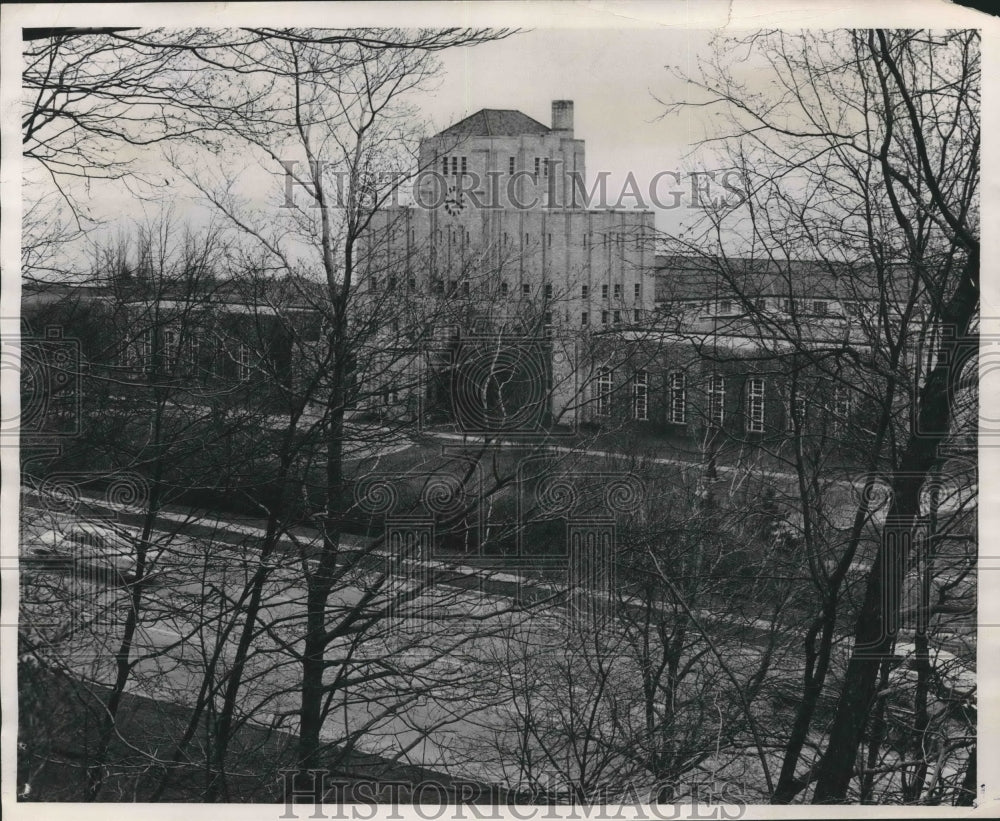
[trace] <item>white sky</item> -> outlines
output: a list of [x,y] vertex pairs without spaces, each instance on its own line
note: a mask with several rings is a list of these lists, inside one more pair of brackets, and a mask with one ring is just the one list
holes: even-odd
[[[658,120],[664,111],[653,95],[665,100],[679,99],[685,92],[683,85],[668,73],[668,66],[693,74],[696,57],[705,53],[713,32],[670,29],[600,29],[580,30],[535,29],[502,41],[442,54],[443,75],[438,89],[419,104],[438,130],[482,108],[517,109],[549,126],[552,99],[574,100],[576,138],[585,140],[588,183],[592,184],[599,170],[611,171],[609,190],[618,193],[630,169],[645,192],[651,179],[658,171],[684,169],[683,157],[703,135],[704,112]],[[683,207],[657,213],[657,226],[662,230],[675,230],[685,216]],[[667,193],[671,178],[661,178],[660,201],[672,202]],[[623,203],[628,208],[636,203],[629,197]]]

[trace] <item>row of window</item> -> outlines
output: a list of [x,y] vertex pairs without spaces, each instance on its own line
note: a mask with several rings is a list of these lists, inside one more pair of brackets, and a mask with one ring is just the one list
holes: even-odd
[[[813,300],[785,299],[780,302],[781,310],[788,314],[809,314],[819,316],[825,316],[831,313],[831,306],[837,304],[822,300]],[[734,300],[723,299],[714,303],[715,312],[719,315],[733,315],[742,312],[742,306]],[[845,302],[841,304],[844,315],[849,316],[858,316],[860,312],[858,304],[854,302]],[[766,297],[757,297],[752,300],[754,309],[764,311],[768,309],[770,303]],[[704,305],[706,311],[711,311],[713,307],[712,302]]]
[[[616,310],[610,311],[604,310],[601,313],[601,325],[614,324],[620,324],[622,321],[622,310]],[[583,311],[580,316],[580,323],[581,327],[589,327],[589,312]],[[642,313],[640,309],[633,309],[633,322],[640,322]]]
[[[466,174],[468,170],[467,157],[462,155],[453,155],[451,156],[442,156],[440,168],[443,175],[449,175],[457,176],[461,174]],[[549,157],[533,157],[533,176],[536,181],[541,177],[548,178],[551,161]],[[508,156],[508,173],[513,176],[516,172],[516,157]]]
[[[667,373],[666,386],[667,397],[666,416],[668,423],[684,425],[688,422],[688,398],[687,375],[683,372],[676,371]],[[765,398],[766,380],[758,375],[746,379],[746,413],[745,424],[747,433],[763,433],[765,429]],[[718,373],[709,376],[706,392],[708,400],[708,420],[713,426],[722,427],[725,421],[726,378]],[[648,371],[636,370],[631,377],[631,417],[638,421],[648,421]],[[596,384],[596,414],[603,417],[610,416],[614,371],[605,368],[598,373]],[[851,412],[851,395],[848,386],[834,385],[830,409],[836,422],[843,427]],[[806,395],[798,393],[786,398],[786,427],[790,432],[802,426],[806,419]]]
[[[171,328],[161,330],[161,357],[160,366],[164,373],[171,374],[181,372],[190,374],[197,370],[200,362],[201,348],[199,339],[189,332],[182,343],[180,331]],[[134,367],[146,373],[152,372],[155,364],[154,353],[154,336],[152,330],[147,329],[138,336],[134,344],[123,351],[122,365],[126,367]],[[239,343],[235,350],[240,381],[250,380],[254,367],[254,353],[248,345]]]
[[[554,288],[552,283],[544,283],[543,288],[544,299],[550,299],[554,298]],[[445,280],[434,280],[434,293],[443,294],[445,289]],[[510,296],[510,285],[503,280],[500,284],[500,296]],[[634,300],[639,301],[642,297],[642,285],[637,282],[634,286]],[[459,281],[450,279],[448,291],[452,294],[457,293],[459,289]],[[521,294],[526,297],[531,295],[531,283],[521,283]],[[469,295],[472,284],[466,280],[462,280],[461,285],[462,294]],[[621,284],[615,284],[613,293],[616,300],[621,299],[622,288]],[[389,277],[386,281],[388,290],[394,290],[396,286],[396,281],[394,277]],[[586,284],[581,287],[581,299],[589,299],[589,288]],[[607,300],[609,293],[609,285],[605,284],[601,286],[602,299]],[[408,282],[408,288],[411,292],[416,289],[416,281],[413,277]],[[584,312],[582,325],[586,325],[587,312]],[[617,316],[621,311],[613,311]]]

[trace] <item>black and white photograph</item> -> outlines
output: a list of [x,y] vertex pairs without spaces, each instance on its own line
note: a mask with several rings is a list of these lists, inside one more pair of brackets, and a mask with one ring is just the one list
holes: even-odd
[[994,692],[1000,675],[1000,608],[990,544],[1000,432],[989,366],[1000,358],[999,237],[980,250],[981,219],[998,226],[1000,17],[934,0],[837,11],[825,3],[383,3],[6,5],[3,11],[2,483],[3,805],[12,818],[182,817],[388,819],[994,817],[1000,797],[1000,719]]

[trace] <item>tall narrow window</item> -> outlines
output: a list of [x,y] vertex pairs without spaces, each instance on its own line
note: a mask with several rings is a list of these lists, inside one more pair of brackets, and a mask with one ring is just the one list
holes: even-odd
[[613,324],[621,324],[621,310],[613,310]]
[[163,366],[166,371],[170,372],[174,370],[177,364],[179,348],[179,334],[175,329],[169,328],[163,331]]
[[540,162],[540,158],[536,157],[534,159],[534,172],[533,176],[535,181],[537,181],[539,177]]
[[669,402],[668,417],[670,422],[674,424],[686,424],[686,410],[687,406],[686,385],[686,375],[682,372],[671,372],[668,377]]
[[447,176],[448,172],[448,156],[443,156],[442,159],[442,174]]
[[720,427],[723,425],[725,413],[725,381],[724,377],[718,374],[712,374],[709,379],[708,388],[709,410],[709,421],[715,426]]
[[545,298],[550,300],[553,296],[553,287],[551,283],[546,283],[544,289]]
[[543,175],[548,178],[549,175],[549,158],[543,158]]
[[507,297],[509,292],[509,287],[507,282],[501,282],[500,287],[500,293],[502,297]]
[[581,289],[581,295],[582,299],[587,299],[589,296],[589,288],[587,285],[583,285]]
[[462,285],[463,295],[467,297],[470,295],[470,281],[463,281]]
[[509,159],[509,174],[514,176],[515,170],[515,165],[516,159],[512,155]]
[[242,381],[249,381],[252,372],[251,361],[251,349],[245,344],[241,343],[238,350],[239,379]]
[[832,411],[834,422],[834,430],[838,433],[842,433],[846,431],[851,414],[852,404],[852,400],[850,388],[845,385],[836,385],[833,387],[832,404]]
[[522,283],[522,296],[530,296],[531,286],[527,283]]
[[585,328],[588,324],[589,318],[588,312],[585,311],[581,313],[581,326]]
[[467,157],[462,155],[461,160],[461,172],[463,175],[467,173]]
[[622,293],[622,289],[621,284],[614,284],[614,298],[617,300],[621,298]]
[[609,320],[609,311],[603,310],[601,316],[601,320],[603,325],[607,325]]
[[634,283],[634,301],[640,301],[641,299],[642,287],[640,283]]
[[602,299],[607,300],[609,293],[609,287],[607,284],[601,285]]
[[597,381],[596,412],[598,416],[606,417],[610,414],[611,406],[612,380],[612,371],[607,368],[602,368],[598,375]]
[[633,377],[633,416],[635,420],[644,421],[648,419],[648,373],[644,370],[637,370]]
[[747,431],[753,433],[764,433],[764,425],[765,407],[764,400],[765,380],[760,377],[751,377],[747,382]]
[[138,339],[138,352],[139,364],[142,370],[147,372],[151,370],[153,366],[153,334],[151,329],[145,329],[140,335]]
[[451,159],[451,171],[452,175],[458,175],[458,157],[454,156]]
[[633,309],[633,322],[637,323],[641,321],[641,313],[639,309]]
[[789,388],[788,399],[786,409],[786,426],[788,431],[794,431],[797,427],[801,429],[805,424],[806,420],[806,410],[807,406],[805,394],[799,389]]

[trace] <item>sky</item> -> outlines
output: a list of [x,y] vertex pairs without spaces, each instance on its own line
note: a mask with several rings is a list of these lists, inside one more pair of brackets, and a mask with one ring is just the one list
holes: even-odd
[[[664,117],[664,106],[656,100],[679,101],[686,92],[685,85],[670,74],[670,67],[686,74],[695,71],[697,57],[706,55],[713,32],[670,29],[602,29],[580,30],[535,29],[498,42],[442,53],[442,74],[437,89],[416,103],[438,130],[482,108],[516,109],[549,126],[552,99],[574,100],[575,137],[586,141],[587,182],[592,185],[598,171],[610,171],[609,191],[619,192],[630,170],[645,193],[657,171],[681,171],[691,163],[685,158],[704,135],[704,110]],[[656,211],[657,228],[674,232],[694,216],[687,208],[683,207]],[[668,188],[674,177],[662,177],[658,190],[661,203],[671,203]],[[683,176],[680,184],[686,193],[691,185]],[[636,203],[629,197],[623,201],[627,208]]]

